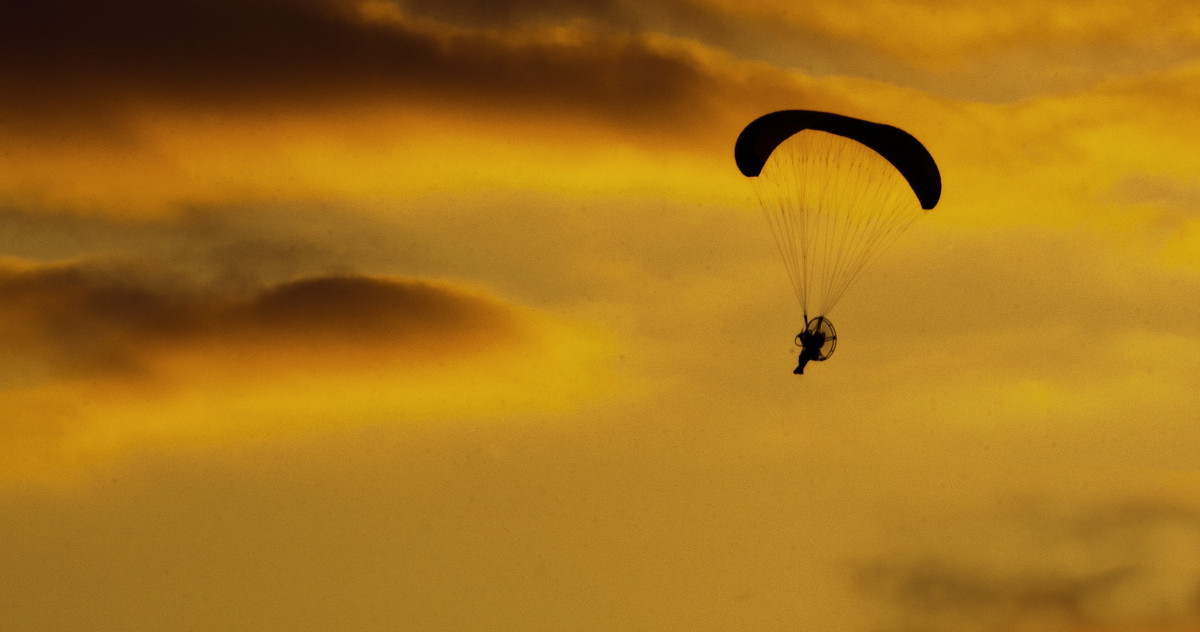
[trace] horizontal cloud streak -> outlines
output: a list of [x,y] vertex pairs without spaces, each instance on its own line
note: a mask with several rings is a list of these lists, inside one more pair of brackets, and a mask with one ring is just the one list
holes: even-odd
[[407,0],[399,3],[410,14],[455,24],[509,28],[533,24],[586,22],[594,29],[622,32],[659,32],[721,48],[745,59],[762,60],[782,68],[796,68],[813,75],[860,76],[967,100],[1014,102],[1034,96],[1077,92],[1115,75],[1161,71],[1189,61],[1196,55],[1200,27],[1188,2],[1163,0],[1135,7],[1111,0],[1075,0],[1050,4],[1034,1],[992,6],[962,6],[929,0],[890,2],[859,0],[803,4],[788,1],[668,0],[635,3],[624,0],[576,0],[568,3],[543,0],[507,0],[500,2]]
[[1112,502],[1068,517],[1048,515],[1048,511],[1029,515],[1022,524],[1007,524],[1008,532],[996,546],[1011,546],[1014,537],[1025,543],[1021,553],[1006,560],[990,559],[985,548],[956,551],[949,548],[881,559],[859,566],[855,578],[858,589],[894,605],[895,620],[886,630],[986,630],[1010,627],[1023,630],[1100,629],[1119,631],[1194,629],[1200,622],[1200,576],[1194,553],[1180,555],[1180,551],[1200,545],[1200,522],[1193,508],[1162,502],[1136,499]]
[[289,3],[261,0],[243,3],[190,0],[170,6],[138,0],[114,4],[55,0],[11,9],[13,20],[0,15],[0,130],[6,150],[0,153],[0,200],[27,209],[100,209],[121,213],[157,213],[188,204],[270,199],[373,198],[457,190],[502,189],[660,191],[665,186],[711,200],[713,186],[728,184],[701,172],[725,173],[729,143],[743,124],[766,109],[803,106],[864,114],[869,110],[836,86],[820,86],[803,77],[762,64],[740,62],[718,49],[653,33],[594,28],[589,23],[504,29],[450,25],[401,13],[330,0]]
[[360,13],[352,3],[315,0],[289,2],[254,0],[247,2],[186,0],[168,4],[139,0],[100,3],[52,0],[7,10],[0,25],[0,79],[10,116],[34,118],[66,108],[66,115],[82,115],[96,107],[132,100],[176,100],[199,105],[263,102],[303,109],[322,104],[368,99],[419,102],[430,99],[515,107],[574,108],[629,119],[655,120],[678,113],[699,94],[705,79],[694,58],[662,49],[641,37],[599,37],[583,31],[544,34],[449,28],[407,19],[399,14],[376,20]]
[[237,285],[207,285],[145,267],[68,263],[33,265],[9,260],[0,265],[0,392],[0,480],[62,478],[74,463],[96,464],[147,442],[161,445],[285,434],[327,427],[491,418],[498,412],[565,410],[605,394],[613,377],[604,367],[612,351],[604,334],[446,282],[378,275],[322,274],[247,289]]
[[415,280],[341,275],[309,278],[271,287],[252,296],[240,298],[179,290],[138,280],[136,275],[73,265],[0,270],[0,319],[10,381],[29,379],[40,372],[43,379],[81,375],[127,375],[151,370],[156,355],[185,347],[207,346],[245,348],[250,353],[301,347],[316,356],[341,353],[403,359],[419,365],[433,358],[470,356],[474,347],[516,342],[521,336],[518,316],[501,304],[445,286]]

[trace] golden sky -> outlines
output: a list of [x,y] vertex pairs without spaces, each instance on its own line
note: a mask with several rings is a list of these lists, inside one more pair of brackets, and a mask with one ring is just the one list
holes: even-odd
[[[1200,45],[1200,15],[1190,0],[1017,2],[718,0],[40,0],[0,9],[0,630],[567,630],[909,632],[1182,632],[1200,629]],[[803,322],[752,188],[732,161],[736,134],[757,115],[784,108],[827,110],[895,125],[917,136],[940,164],[944,196],[837,305],[838,354],[795,377],[793,336]]]

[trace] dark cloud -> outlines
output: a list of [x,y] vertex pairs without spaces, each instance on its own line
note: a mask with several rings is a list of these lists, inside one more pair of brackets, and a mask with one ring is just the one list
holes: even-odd
[[501,36],[497,31],[441,28],[430,22],[366,19],[352,3],[333,0],[182,0],[178,2],[51,0],[7,5],[0,13],[0,88],[11,129],[38,118],[92,116],[127,106],[129,101],[164,100],[202,106],[244,103],[306,108],[351,100],[448,101],[491,108],[518,107],[533,111],[567,109],[650,123],[689,113],[711,79],[694,59],[686,53],[666,51],[637,36],[580,35],[581,41]]
[[201,315],[187,301],[101,273],[74,266],[5,271],[0,276],[0,318],[4,326],[0,338],[10,383],[17,375],[36,382],[54,374],[78,375],[99,372],[136,370],[141,349],[148,340],[175,338],[196,330]]
[[620,25],[629,25],[636,20],[636,8],[621,0],[452,0],[448,1],[430,0],[402,0],[397,4],[410,14],[461,24],[494,26],[493,25],[513,26],[542,21],[553,22],[581,19]]
[[217,322],[221,328],[229,322],[242,322],[252,334],[272,335],[281,332],[306,339],[325,337],[359,341],[365,345],[383,341],[399,341],[409,344],[435,341],[452,342],[456,339],[481,334],[510,334],[514,318],[498,305],[439,286],[419,281],[374,278],[358,276],[334,276],[301,280],[270,288],[247,302],[236,304],[225,312]]
[[920,622],[934,629],[941,622],[963,618],[979,623],[1003,621],[1025,621],[1049,618],[1064,620],[1076,625],[1093,623],[1087,609],[1092,602],[1107,598],[1113,589],[1133,576],[1132,568],[1115,568],[1097,572],[1073,574],[1048,571],[1005,574],[996,574],[934,561],[925,561],[914,564],[889,566],[881,564],[864,567],[857,576],[861,587],[902,606],[904,620]]
[[[854,574],[855,585],[862,591],[891,605],[895,621],[885,629],[940,631],[1007,629],[1038,630],[1073,629],[1140,630],[1152,625],[1162,629],[1193,629],[1200,624],[1200,568],[1189,567],[1195,546],[1200,544],[1200,516],[1192,508],[1155,501],[1132,500],[1096,507],[1073,516],[1052,518],[1045,512],[1027,516],[1021,525],[1009,524],[1007,536],[1022,532],[1025,548],[1011,555],[1011,562],[981,562],[976,550],[953,552],[948,550],[882,558],[858,566]],[[989,538],[979,538],[983,550],[987,550]],[[1059,554],[1066,550],[1076,553],[1066,558]]]
[[418,363],[437,356],[457,356],[481,344],[512,341],[519,330],[518,318],[502,305],[444,286],[416,280],[342,275],[306,278],[234,297],[139,278],[136,272],[105,270],[76,264],[0,270],[0,343],[4,352],[7,387],[61,377],[138,373],[150,370],[149,361],[157,352],[190,347],[220,347],[280,349],[304,348],[315,355],[345,353],[403,357]]

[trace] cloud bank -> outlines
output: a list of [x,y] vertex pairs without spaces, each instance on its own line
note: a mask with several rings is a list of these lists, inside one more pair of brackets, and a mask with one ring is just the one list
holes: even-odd
[[666,49],[641,36],[598,36],[586,30],[513,32],[461,28],[409,18],[387,3],[366,4],[325,0],[252,0],[248,2],[187,0],[170,5],[142,0],[96,3],[73,0],[53,0],[10,8],[0,26],[0,73],[10,125],[47,116],[86,117],[97,108],[130,106],[147,101],[227,108],[232,104],[305,109],[360,100],[478,104],[493,108],[516,108],[536,104],[546,110],[580,110],[609,118],[650,123],[684,114],[711,81],[693,58],[680,51]]
[[10,380],[35,375],[39,367],[45,377],[124,373],[148,370],[156,353],[189,346],[240,345],[263,348],[302,345],[315,354],[349,352],[359,355],[406,358],[413,363],[427,362],[430,357],[468,355],[472,347],[488,343],[511,343],[521,337],[519,319],[511,310],[491,300],[465,294],[447,286],[420,281],[345,275],[306,278],[265,289],[251,296],[239,298],[184,291],[145,282],[136,275],[78,265],[51,265],[23,269],[11,266],[0,272],[0,314],[8,325],[3,332]]
[[67,463],[105,458],[148,440],[164,445],[270,433],[280,434],[329,425],[422,422],[449,417],[464,419],[483,413],[571,408],[605,389],[604,343],[591,334],[551,317],[452,284],[395,277],[338,274],[304,277],[243,292],[222,291],[136,269],[75,263],[35,264],[8,261],[0,271],[0,350],[5,360],[0,371],[0,406],[9,411],[0,422],[5,464],[0,479],[67,475]]
[[1132,499],[1108,502],[1067,516],[1039,510],[1019,522],[1000,520],[1008,531],[990,543],[998,550],[1010,550],[1014,542],[1023,545],[1006,558],[990,558],[986,546],[958,552],[949,548],[880,559],[860,566],[855,574],[858,588],[889,605],[894,618],[881,629],[900,631],[982,630],[1009,629],[1036,631],[1076,629],[1183,631],[1200,626],[1200,572],[1195,554],[1180,552],[1200,550],[1200,516],[1191,507],[1157,500]]

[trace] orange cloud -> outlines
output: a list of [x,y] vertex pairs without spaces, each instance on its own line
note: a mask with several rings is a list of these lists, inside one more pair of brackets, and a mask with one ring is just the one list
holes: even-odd
[[700,0],[733,14],[770,16],[800,26],[854,40],[863,45],[886,50],[889,54],[925,63],[945,64],[961,55],[981,55],[1003,47],[1035,48],[1076,44],[1112,48],[1119,47],[1148,48],[1173,45],[1193,52],[1200,23],[1187,1],[1161,0],[1136,6],[1110,0],[1074,0],[1052,3],[1031,0],[991,5],[949,3],[938,0],[904,0],[896,3],[873,0],[847,0],[809,5],[777,0],[758,0],[754,2],[733,2],[729,0]]
[[[965,520],[964,530],[975,533],[964,540],[986,539],[990,547],[963,551],[952,542],[901,552],[861,565],[856,575],[857,588],[885,604],[890,616],[912,627],[930,631],[1006,629],[1050,630],[1179,631],[1195,629],[1200,623],[1196,592],[1200,579],[1195,570],[1196,548],[1200,543],[1200,518],[1192,505],[1150,497],[1108,500],[1066,515],[1063,507],[1026,501],[1024,510],[1013,515],[993,515],[980,522]],[[897,549],[912,543],[895,543]]]
[[[666,178],[675,189],[689,189],[703,180],[694,150],[719,148],[724,167],[727,137],[768,102],[832,103],[838,100],[777,70],[735,62],[701,46],[652,35],[597,32],[585,26],[500,30],[456,27],[407,17],[367,15],[342,2],[185,2],[170,6],[135,0],[119,5],[52,0],[49,4],[23,5],[18,16],[0,23],[0,91],[6,151],[0,158],[0,188],[5,198],[21,206],[135,212],[187,204],[250,198],[377,197],[420,192],[555,185],[576,189],[654,189]],[[731,93],[747,100],[728,114]],[[729,128],[729,134],[704,133],[718,124]]]
[[1,335],[10,351],[9,373],[13,372],[12,358],[23,358],[27,366],[41,367],[52,376],[122,373],[144,367],[158,350],[184,346],[224,344],[268,346],[304,346],[319,354],[341,349],[358,355],[401,356],[412,362],[427,362],[430,356],[454,356],[486,343],[512,343],[521,337],[519,318],[500,304],[447,287],[419,281],[355,276],[332,276],[303,279],[273,287],[247,298],[209,296],[150,285],[132,275],[72,265],[4,269],[0,274],[0,315],[6,324]]
[[446,415],[465,417],[502,410],[569,406],[604,389],[605,377],[595,369],[607,346],[597,338],[565,323],[447,284],[397,278],[344,275],[304,278],[239,297],[183,288],[77,264],[34,266],[9,263],[0,273],[0,346],[4,352],[0,405],[8,412],[0,434],[6,437],[6,476],[41,475],[59,470],[71,459],[110,453],[141,442],[230,437],[322,425],[424,419]]
[[6,113],[14,130],[45,120],[50,128],[68,121],[88,120],[150,102],[225,107],[270,105],[288,110],[306,110],[364,100],[377,101],[485,103],[494,108],[523,108],[536,103],[540,111],[573,110],[651,124],[669,116],[684,115],[707,80],[693,59],[634,36],[596,36],[580,29],[505,33],[487,29],[464,29],[411,19],[396,11],[393,19],[378,19],[378,12],[360,11],[357,3],[334,0],[219,2],[188,0],[167,6],[145,0],[104,3],[52,0],[16,8],[0,25],[0,73]]

